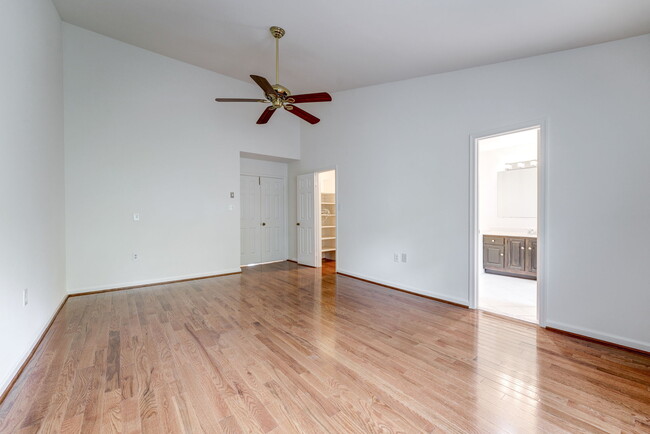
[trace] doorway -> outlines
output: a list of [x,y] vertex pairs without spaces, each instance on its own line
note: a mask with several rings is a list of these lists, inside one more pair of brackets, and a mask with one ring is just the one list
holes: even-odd
[[241,265],[249,265],[286,260],[284,251],[285,239],[285,186],[284,179],[264,176],[241,175],[240,181],[241,207]]
[[319,228],[317,232],[320,236],[321,265],[335,263],[337,246],[336,241],[337,232],[336,181],[336,174],[335,170],[318,173],[319,182],[318,183],[318,197],[320,201],[319,207],[320,211]]
[[336,169],[320,171],[297,176],[297,230],[296,234],[297,246],[297,262],[302,265],[317,267],[327,266],[328,269],[335,269],[337,256],[337,234],[338,230],[337,219],[338,204],[337,199]]
[[541,124],[527,127],[474,138],[474,217],[473,222],[474,258],[473,265],[474,307],[499,314],[534,323],[539,323],[540,293],[538,286],[539,270],[538,264],[540,216],[540,174],[538,169],[540,161]]

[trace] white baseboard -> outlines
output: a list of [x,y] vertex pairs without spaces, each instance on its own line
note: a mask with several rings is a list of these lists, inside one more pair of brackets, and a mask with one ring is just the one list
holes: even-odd
[[61,308],[68,298],[68,294],[66,293],[54,311],[44,324],[44,325],[38,333],[36,337],[29,346],[26,351],[14,365],[7,377],[3,379],[0,385],[0,396],[2,396],[13,381],[15,377],[28,359],[39,342]]
[[632,348],[635,348],[643,351],[650,352],[650,343],[634,340],[615,335],[582,328],[551,320],[547,320],[546,326],[553,328],[588,337]]
[[196,279],[208,277],[241,272],[241,268],[239,267],[195,274],[163,277],[159,278],[136,281],[116,283],[109,284],[90,287],[70,289],[67,291],[70,295],[82,293],[99,291],[113,289],[117,289],[133,287],[147,285],[162,284],[175,281],[183,280]]
[[393,287],[418,294],[431,297],[450,302],[467,306],[469,303],[467,299],[462,299],[450,296],[446,294],[442,294],[431,291],[423,290],[420,288],[416,288],[407,286],[394,282],[384,280],[354,272],[341,269],[337,269],[338,274],[339,273],[345,274],[376,283]]

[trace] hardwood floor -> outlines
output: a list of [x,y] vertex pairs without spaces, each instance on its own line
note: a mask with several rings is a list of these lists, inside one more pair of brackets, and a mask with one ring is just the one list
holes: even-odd
[[531,325],[480,312],[451,306],[335,274],[330,263],[322,271],[287,262],[246,268],[242,274],[124,291],[70,298],[55,321],[39,349],[0,408],[0,432],[242,432],[557,432],[650,432],[650,357],[553,333]]

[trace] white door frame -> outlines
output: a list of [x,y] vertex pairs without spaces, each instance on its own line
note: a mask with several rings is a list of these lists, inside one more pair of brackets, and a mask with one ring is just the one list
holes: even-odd
[[[318,217],[316,220],[314,234],[316,245],[318,249],[318,256],[317,267],[322,267],[322,254],[320,246],[321,242],[321,238],[320,197],[320,186],[318,176],[319,173],[335,170],[335,197],[336,226],[335,230],[336,242],[336,251],[335,272],[338,267],[340,256],[339,243],[340,201],[339,191],[340,193],[339,180],[339,174],[338,165],[333,165],[324,167],[311,171],[298,173],[296,176],[296,182],[298,176],[310,174],[315,174],[314,193],[314,204],[318,203]],[[298,243],[298,237],[296,232],[296,243]]]
[[[336,251],[335,272],[338,265],[339,259],[339,240],[338,236],[339,226],[339,194],[338,171],[335,165],[331,168],[324,169],[314,172],[318,175],[324,172],[335,171],[335,211],[336,219],[335,234],[336,240],[335,239]],[[317,228],[316,232],[318,241],[320,262],[319,261],[317,266],[322,267],[322,238],[321,240],[322,230],[321,226],[322,222],[320,216],[320,209],[322,205],[320,203],[321,198],[320,191],[320,181],[319,181],[316,189],[319,206],[319,217],[316,224]]]
[[478,211],[478,140],[539,127],[537,164],[538,174],[538,184],[537,257],[537,310],[538,324],[542,327],[546,327],[546,284],[548,275],[547,270],[547,208],[546,204],[547,188],[547,137],[548,123],[547,119],[539,119],[499,128],[470,135],[470,182],[469,189],[470,193],[469,244],[469,307],[476,310],[478,306],[478,262],[480,245],[478,224],[479,220]]

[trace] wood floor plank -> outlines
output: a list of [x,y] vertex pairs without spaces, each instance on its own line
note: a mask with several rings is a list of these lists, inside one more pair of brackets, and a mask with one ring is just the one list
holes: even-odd
[[227,432],[301,433],[309,432],[650,432],[650,357],[553,333],[535,326],[481,312],[451,306],[335,274],[331,262],[318,270],[286,262],[245,268],[243,274],[69,298],[32,359],[0,407],[0,433],[64,432],[69,433],[118,432]]

